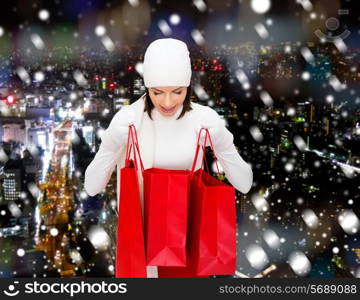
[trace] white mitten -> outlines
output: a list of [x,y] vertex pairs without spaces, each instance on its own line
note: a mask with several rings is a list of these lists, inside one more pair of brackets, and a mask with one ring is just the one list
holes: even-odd
[[115,149],[127,144],[129,129],[129,125],[134,125],[135,121],[135,116],[134,112],[130,111],[125,107],[115,114],[115,115],[111,121],[109,127],[106,129],[101,138],[103,143],[104,143],[110,147]]
[[[222,133],[222,129],[226,127],[225,126],[224,120],[221,119],[217,112],[209,108],[209,109],[200,116],[200,120],[199,124],[196,128],[195,127],[197,139],[201,128],[207,128],[209,132],[213,145],[217,145],[221,139]],[[201,133],[202,131],[200,138],[200,144],[203,145],[204,143],[205,135],[206,131],[202,129]],[[207,141],[206,146],[210,146],[209,138],[207,138]]]

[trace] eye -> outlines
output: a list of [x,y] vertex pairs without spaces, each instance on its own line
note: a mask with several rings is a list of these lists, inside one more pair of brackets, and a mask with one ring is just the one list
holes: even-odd
[[178,92],[176,92],[174,93],[179,95],[183,92],[182,91]]
[[162,93],[158,93],[154,92],[154,95],[158,95]]

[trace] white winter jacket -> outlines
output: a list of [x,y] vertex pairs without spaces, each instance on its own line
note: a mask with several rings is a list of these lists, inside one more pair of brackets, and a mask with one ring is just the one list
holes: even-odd
[[[210,120],[212,124],[219,121],[221,133],[221,137],[214,145],[216,156],[229,182],[240,192],[246,193],[250,190],[253,180],[253,173],[250,165],[244,161],[233,144],[233,136],[215,110],[197,103],[192,103],[192,110],[185,113],[183,117],[178,120],[167,121],[165,116],[158,123],[154,118],[155,108],[152,113],[153,121],[144,110],[145,94],[135,102],[120,109],[114,116],[112,122],[119,118],[127,118],[131,113],[138,136],[141,157],[145,169],[153,167],[161,167],[171,169],[190,169],[193,161],[197,139],[197,131],[200,126],[207,127],[204,123],[204,119]],[[85,171],[85,190],[91,197],[104,190],[116,165],[117,181],[117,195],[120,195],[120,169],[125,165],[125,145],[119,146],[114,143],[113,126],[109,126],[101,137],[102,142],[94,158]],[[164,150],[158,147],[171,147],[165,158],[155,155],[155,149]],[[138,174],[141,204],[143,210],[143,182],[140,169]],[[157,277],[157,267],[148,266],[148,277]],[[202,152],[196,164],[195,170],[201,167]],[[164,141],[172,138],[172,144],[177,143],[179,145],[167,145]],[[160,136],[163,141],[156,141],[156,136]],[[159,112],[155,113],[160,118]]]

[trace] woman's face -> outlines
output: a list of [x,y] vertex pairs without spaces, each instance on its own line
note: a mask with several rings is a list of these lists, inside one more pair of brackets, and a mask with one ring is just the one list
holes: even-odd
[[155,108],[164,116],[172,116],[183,103],[185,99],[187,92],[187,87],[181,87],[174,86],[176,87],[170,86],[172,87],[152,87],[148,88],[150,98]]

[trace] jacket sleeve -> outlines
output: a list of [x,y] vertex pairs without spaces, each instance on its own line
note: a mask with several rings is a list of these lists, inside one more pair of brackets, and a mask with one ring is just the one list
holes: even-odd
[[[253,172],[250,164],[244,161],[244,160],[240,155],[233,142],[233,135],[226,127],[224,120],[221,119],[217,112],[212,109],[211,108],[209,113],[211,113],[213,118],[217,119],[216,122],[218,125],[216,129],[216,139],[212,139],[213,144],[216,156],[227,178],[232,185],[239,191],[245,194],[248,193],[251,188],[253,181]],[[210,136],[212,131],[209,128]]]
[[99,149],[94,158],[88,166],[85,172],[84,188],[88,195],[93,196],[103,191],[107,184],[111,176],[118,161],[122,151],[125,146],[125,143],[119,143],[116,137],[115,127],[119,124],[119,120],[127,118],[127,107],[124,107],[119,111],[115,114],[107,129],[104,132],[101,137],[101,143]]

